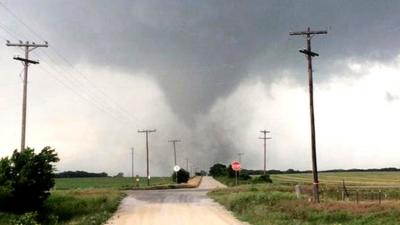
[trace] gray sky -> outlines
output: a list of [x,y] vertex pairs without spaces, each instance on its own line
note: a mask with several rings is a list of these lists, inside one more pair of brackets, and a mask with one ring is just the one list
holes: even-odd
[[[38,149],[48,144],[58,149],[61,157],[60,170],[81,169],[114,173],[121,171],[129,174],[129,147],[135,146],[137,154],[137,172],[144,173],[144,138],[136,129],[155,128],[159,131],[150,137],[153,174],[165,174],[172,166],[172,154],[168,139],[180,138],[184,141],[178,145],[180,162],[187,156],[198,167],[204,167],[216,161],[230,162],[238,152],[244,152],[243,163],[250,168],[262,168],[262,143],[257,138],[261,129],[271,129],[273,139],[269,142],[268,168],[289,169],[310,169],[308,111],[305,58],[296,51],[305,45],[304,38],[288,36],[289,31],[304,30],[308,25],[315,29],[326,29],[330,34],[313,38],[313,49],[322,55],[315,60],[317,145],[321,169],[340,168],[397,166],[400,158],[395,151],[400,145],[392,138],[399,108],[399,80],[395,75],[399,67],[399,1],[393,1],[151,1],[13,1],[0,4],[0,38],[12,40],[48,41],[51,48],[35,50],[31,58],[40,59],[41,65],[30,67],[29,100],[27,144]],[[0,61],[3,72],[0,78],[0,108],[3,113],[0,146],[0,155],[6,155],[19,145],[21,80],[18,75],[22,69],[20,64],[12,60],[12,56],[22,53],[19,49],[2,46]],[[366,128],[381,131],[365,133]]]

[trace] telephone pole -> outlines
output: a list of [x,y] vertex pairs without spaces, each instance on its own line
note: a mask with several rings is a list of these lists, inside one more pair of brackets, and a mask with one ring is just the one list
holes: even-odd
[[153,132],[157,132],[156,131],[155,129],[151,130],[138,130],[138,133],[145,133],[146,139],[146,153],[147,169],[147,183],[148,187],[150,185],[150,181],[149,166],[149,155],[148,138],[148,134]]
[[295,32],[291,32],[290,35],[300,35],[306,37],[307,49],[298,50],[299,52],[305,54],[307,58],[308,62],[308,73],[309,93],[310,115],[311,130],[312,160],[313,184],[313,191],[314,201],[318,203],[320,202],[319,195],[319,184],[317,167],[316,150],[315,131],[314,110],[313,87],[313,78],[312,61],[312,57],[320,56],[318,53],[312,52],[311,47],[311,40],[315,35],[322,34],[327,34],[327,31],[323,30],[319,31],[312,31],[309,26],[306,31]]
[[43,44],[36,44],[35,42],[31,42],[27,41],[24,43],[20,40],[19,43],[11,43],[7,40],[6,46],[11,47],[20,47],[24,49],[25,53],[25,58],[22,58],[18,56],[13,58],[16,60],[23,62],[24,68],[23,90],[22,114],[21,140],[21,145],[20,149],[22,152],[25,148],[26,125],[26,121],[27,101],[27,96],[28,76],[28,68],[29,64],[36,64],[40,63],[38,61],[30,60],[29,57],[29,53],[35,49],[39,47],[48,47],[48,43],[46,42]]
[[131,171],[132,175],[132,179],[134,176],[134,149],[132,146],[131,150],[132,158],[132,173]]
[[266,134],[271,132],[266,130],[265,130],[261,130],[263,131],[259,131],[264,134],[264,136],[259,138],[259,139],[263,139],[264,141],[264,165],[263,174],[266,175],[266,140],[269,139],[273,139],[270,137],[266,137]]
[[187,158],[185,158],[186,162],[186,169],[188,173],[189,171],[189,159]]
[[[174,167],[177,166],[177,162],[176,151],[176,144],[177,142],[181,142],[181,140],[179,140],[173,139],[175,140],[171,140],[167,141],[173,143],[174,157]],[[176,183],[178,183],[178,176],[177,171],[173,171],[175,172]]]
[[241,156],[245,154],[243,153],[238,153],[239,163],[242,164]]
[[177,164],[176,149],[176,144],[177,142],[181,142],[181,140],[170,140],[167,142],[173,143],[174,157],[174,166],[178,165]]

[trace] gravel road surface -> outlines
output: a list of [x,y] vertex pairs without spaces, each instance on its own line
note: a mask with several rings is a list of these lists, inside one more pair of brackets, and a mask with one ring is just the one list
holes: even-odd
[[194,189],[180,189],[158,190],[132,191],[122,202],[117,212],[106,224],[109,225],[242,225],[246,224],[239,221],[229,212],[211,199],[207,197],[206,193],[210,190],[216,188],[224,188],[224,185],[210,177],[203,177],[202,182],[198,188]]

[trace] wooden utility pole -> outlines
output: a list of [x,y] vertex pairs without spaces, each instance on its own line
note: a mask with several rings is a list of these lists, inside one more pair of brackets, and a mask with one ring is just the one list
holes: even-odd
[[167,142],[173,143],[174,157],[174,166],[178,165],[177,164],[176,149],[176,144],[177,142],[181,142],[181,140],[170,140]]
[[186,162],[186,169],[188,173],[189,171],[189,159],[187,158],[185,158]]
[[35,44],[37,43],[26,41],[24,44],[21,40],[19,43],[10,43],[10,41],[7,41],[6,46],[11,47],[20,47],[24,49],[25,53],[25,58],[18,57],[14,57],[14,59],[23,62],[24,68],[23,90],[22,114],[21,140],[20,151],[23,151],[25,148],[26,125],[26,121],[27,101],[27,96],[28,76],[28,68],[29,64],[36,64],[40,63],[38,61],[34,61],[29,59],[29,52],[30,52],[39,47],[48,47],[48,43],[46,42],[43,44]]
[[312,157],[313,186],[313,191],[314,201],[318,203],[320,202],[319,195],[319,182],[318,178],[316,149],[315,132],[314,110],[313,87],[313,78],[312,61],[312,57],[319,56],[319,53],[312,52],[311,47],[311,40],[313,36],[320,34],[327,34],[327,31],[323,30],[319,31],[312,31],[309,26],[306,31],[296,32],[291,32],[290,35],[300,35],[306,37],[307,49],[303,49],[298,51],[306,55],[308,62],[308,72],[309,94],[310,113],[311,133]]
[[241,165],[242,163],[241,156],[245,154],[243,153],[238,153],[238,159],[240,163]]
[[263,139],[264,141],[264,163],[263,174],[266,175],[266,140],[269,139],[273,139],[270,137],[266,137],[266,134],[271,132],[266,130],[265,130],[261,130],[263,131],[259,131],[264,134],[264,136],[259,138],[259,139]]
[[132,158],[132,169],[131,167],[132,171],[131,169],[132,177],[133,179],[134,177],[134,149],[132,146],[131,150]]
[[[171,140],[167,141],[173,143],[174,157],[174,167],[177,166],[177,162],[176,151],[176,143],[178,142],[182,142],[179,140]],[[177,171],[173,171],[175,172],[176,183],[178,183],[178,176]]]
[[147,183],[148,187],[150,185],[150,181],[149,166],[149,155],[148,138],[148,134],[153,132],[157,132],[156,131],[155,129],[151,130],[138,130],[138,133],[145,133],[146,139],[146,153],[147,169]]

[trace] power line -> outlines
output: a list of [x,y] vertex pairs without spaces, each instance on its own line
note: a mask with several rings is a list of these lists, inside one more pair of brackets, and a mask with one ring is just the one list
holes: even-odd
[[[103,112],[106,111],[107,114],[112,114],[113,117],[118,118],[125,118],[124,123],[128,122],[130,123],[131,122],[129,118],[114,109],[114,108],[107,104],[107,102],[101,100],[80,83],[74,76],[70,76],[65,72],[61,70],[57,69],[57,65],[58,64],[53,64],[53,65],[45,63],[48,67],[55,71],[58,75],[71,84],[72,85],[67,88],[69,89],[76,93],[77,91],[75,91],[76,87],[82,87],[82,91],[86,91],[86,93],[82,94],[78,92],[78,96],[89,102],[101,107]],[[64,83],[63,86],[67,86]],[[52,76],[54,77],[52,78],[56,77],[58,76]]]
[[7,7],[4,3],[0,2],[0,6],[1,6],[10,14],[19,22],[24,26],[31,32],[38,37],[39,37],[39,39],[45,40],[45,38],[44,38],[34,30],[31,28],[15,14],[12,10]]
[[102,104],[92,100],[93,99],[86,97],[88,96],[83,95],[71,86],[59,78],[64,76],[57,76],[52,73],[43,67],[39,65],[39,69],[40,69],[44,72],[50,75],[50,77],[56,81],[57,83],[66,88],[77,96],[81,99],[88,103],[92,105],[99,110],[104,113],[110,116],[110,117],[118,122],[120,122],[126,124],[127,121],[123,121],[119,119],[121,118],[113,114],[113,112],[108,109],[103,105]]
[[[116,108],[112,110],[115,110],[119,114],[123,115],[129,120],[134,116],[118,103],[110,98],[107,93],[106,93],[101,89],[94,85],[86,75],[73,66],[73,64],[68,60],[58,51],[54,47],[50,47],[50,50],[56,54],[61,60],[65,62],[65,64],[71,67],[73,71],[75,71],[79,74],[80,74],[83,79],[86,80],[86,83],[99,93],[100,93],[110,106],[112,108]],[[21,19],[9,8],[3,3],[0,2],[0,6],[1,6],[20,23],[29,31],[35,36],[40,39],[44,39],[41,35],[29,26]],[[57,64],[51,58],[50,56],[47,52],[43,52],[56,66]],[[8,33],[12,34],[9,30],[5,29]],[[112,104],[109,103],[111,102]]]
[[312,61],[312,57],[319,56],[319,53],[312,52],[311,47],[311,40],[315,35],[322,34],[327,34],[327,31],[323,30],[319,31],[312,31],[309,26],[306,31],[295,32],[291,32],[290,35],[300,35],[306,37],[307,49],[298,50],[307,56],[308,64],[308,75],[309,93],[310,115],[311,131],[312,159],[313,181],[313,194],[315,202],[319,203],[319,184],[317,167],[316,150],[315,131],[314,110],[313,87],[313,80]]
[[[59,75],[64,78],[66,82],[70,82],[74,85],[69,86],[61,80],[56,77],[58,76],[50,76],[54,79],[64,87],[70,90],[79,97],[93,105],[101,111],[107,114],[112,116],[113,118],[118,120],[121,115],[127,119],[127,120],[122,122],[125,124],[127,122],[131,122],[129,117],[116,110],[106,102],[98,100],[97,97],[93,96],[89,88],[84,87],[85,85],[71,73],[59,66],[48,54],[44,54],[46,58],[53,63],[53,65],[45,63],[47,66],[53,70]],[[12,37],[18,39],[18,34],[15,34],[6,27],[0,24],[0,28],[4,30]],[[82,94],[75,90],[75,86],[81,87],[88,92],[86,94]],[[40,65],[39,68],[43,71],[49,74],[53,74]],[[37,54],[33,53],[33,55],[37,56]],[[113,115],[116,113],[120,115]],[[103,104],[107,103],[107,105]],[[71,74],[69,75],[66,74]]]

